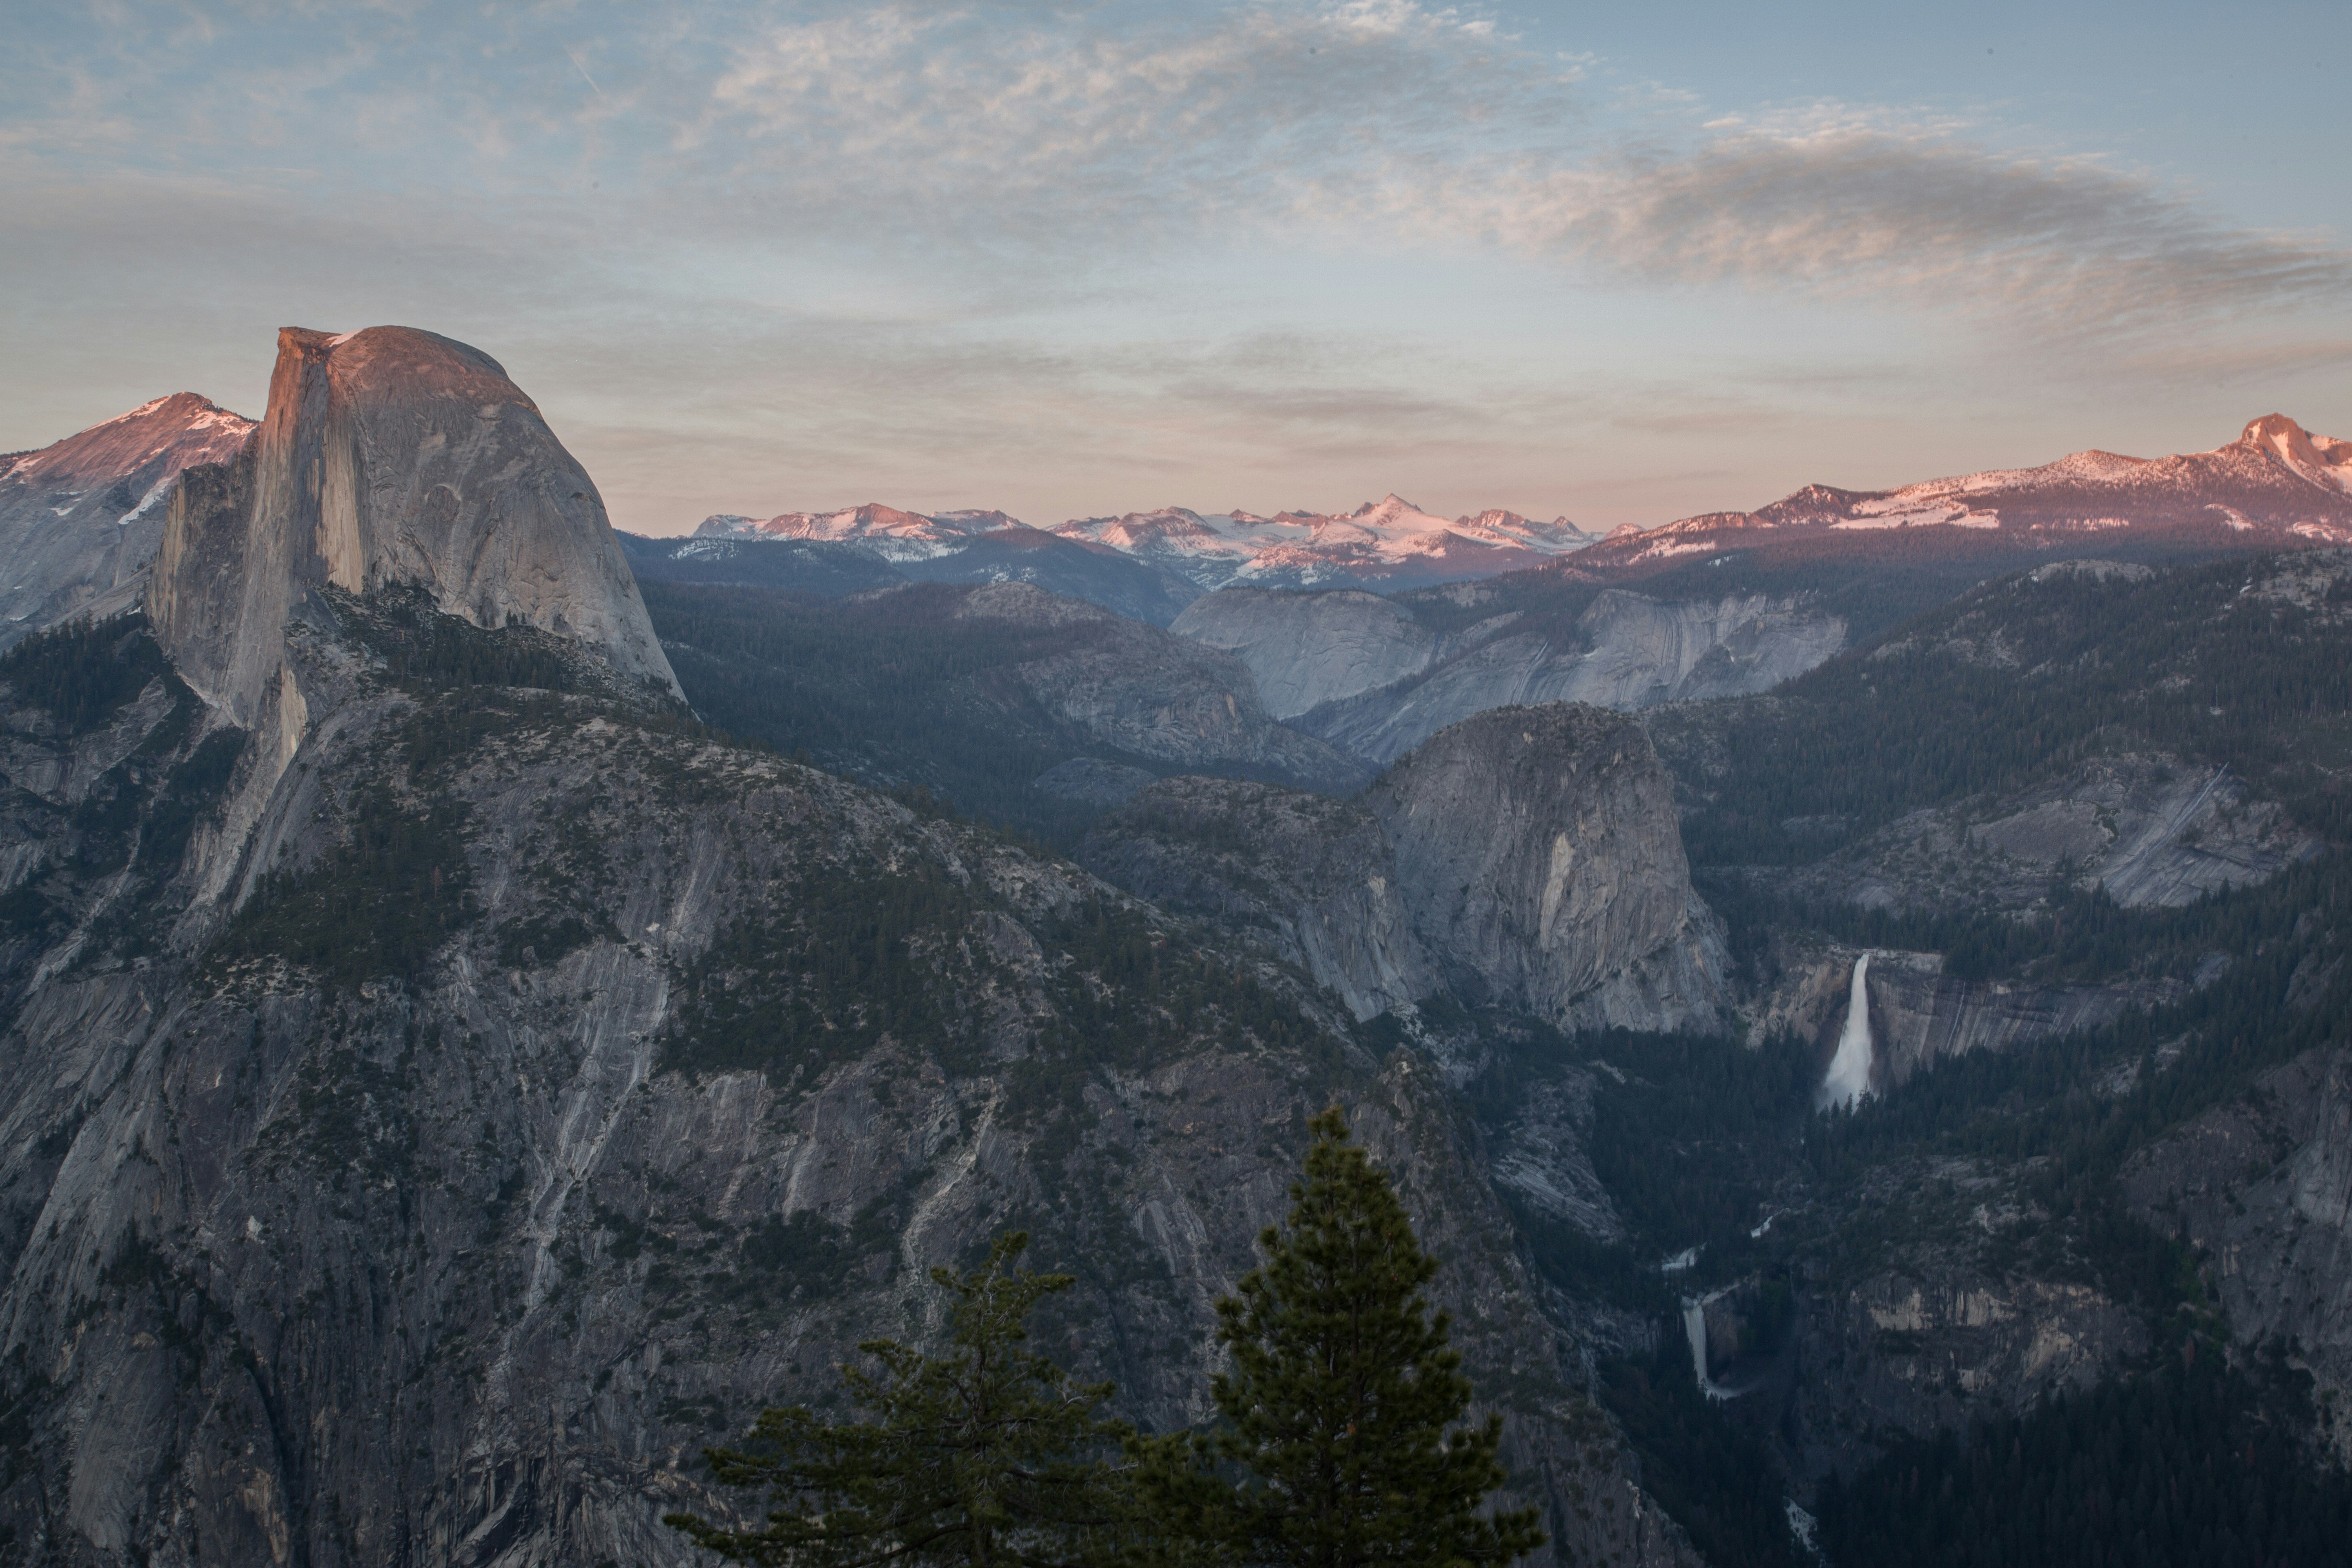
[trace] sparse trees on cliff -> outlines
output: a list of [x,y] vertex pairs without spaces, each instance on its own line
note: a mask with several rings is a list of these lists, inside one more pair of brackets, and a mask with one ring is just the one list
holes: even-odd
[[948,1350],[931,1358],[888,1341],[860,1347],[882,1363],[879,1375],[845,1367],[843,1376],[866,1419],[835,1425],[801,1407],[763,1412],[748,1448],[709,1455],[722,1483],[769,1489],[774,1505],[764,1528],[733,1531],[683,1514],[668,1521],[731,1561],[793,1568],[929,1563],[1038,1568],[1462,1568],[1508,1563],[1543,1543],[1533,1510],[1489,1512],[1487,1500],[1503,1480],[1500,1418],[1461,1427],[1472,1396],[1444,1313],[1432,1311],[1423,1293],[1436,1274],[1391,1187],[1332,1110],[1319,1116],[1286,1224],[1262,1234],[1265,1262],[1218,1305],[1218,1336],[1234,1359],[1210,1389],[1221,1418],[1210,1430],[1145,1438],[1097,1414],[1109,1384],[1081,1385],[1022,1343],[1028,1311],[1071,1279],[1016,1269],[1025,1236],[1001,1237],[982,1269],[932,1276],[954,1295]]
[[1109,1562],[1129,1516],[1128,1488],[1112,1463],[1128,1428],[1098,1415],[1110,1384],[1076,1384],[1054,1363],[1024,1347],[1026,1318],[1041,1298],[1069,1288],[1072,1278],[1018,1268],[1026,1234],[1000,1236],[982,1268],[961,1274],[934,1268],[933,1281],[953,1294],[947,1350],[932,1357],[887,1340],[860,1345],[881,1366],[878,1373],[844,1366],[841,1376],[867,1419],[832,1424],[803,1407],[772,1408],[761,1415],[746,1449],[709,1452],[719,1479],[728,1486],[768,1488],[773,1506],[762,1528],[732,1531],[684,1513],[666,1521],[730,1561],[790,1568],[852,1568],[887,1563],[1039,1567]]

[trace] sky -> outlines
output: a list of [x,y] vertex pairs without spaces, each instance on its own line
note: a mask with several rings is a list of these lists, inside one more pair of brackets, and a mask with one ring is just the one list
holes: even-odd
[[188,389],[258,416],[279,326],[419,325],[498,357],[595,478],[617,527],[675,534],[719,511],[761,516],[880,500],[912,510],[998,507],[1034,524],[1155,508],[1344,510],[1393,490],[1444,516],[1498,506],[1600,529],[1761,504],[1809,481],[1866,489],[2105,448],[2141,455],[2217,447],[2270,411],[2352,439],[2352,159],[2346,156],[2340,5],[1874,4],[1421,5],[1403,0],[1172,4],[47,5],[13,5],[0,88],[0,451],[41,446],[163,394]]

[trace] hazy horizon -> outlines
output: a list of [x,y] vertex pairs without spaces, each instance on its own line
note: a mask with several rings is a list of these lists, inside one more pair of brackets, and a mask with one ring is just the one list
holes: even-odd
[[2336,87],[2317,48],[2330,13],[2290,5],[2256,31],[2186,5],[1888,16],[1866,5],[1654,7],[1634,16],[1357,0],[1341,5],[563,7],[511,14],[420,5],[301,16],[52,6],[22,23],[0,68],[0,248],[11,283],[0,449],[36,447],[181,389],[257,416],[279,326],[417,325],[499,357],[597,479],[618,527],[675,534],[713,512],[992,507],[1035,524],[1159,507],[1345,511],[1392,491],[1443,517],[1498,506],[1594,530],[1761,504],[1811,481],[1864,489],[2107,448],[2142,456],[2219,447],[2263,413],[2352,437],[2352,175],[2328,159]]

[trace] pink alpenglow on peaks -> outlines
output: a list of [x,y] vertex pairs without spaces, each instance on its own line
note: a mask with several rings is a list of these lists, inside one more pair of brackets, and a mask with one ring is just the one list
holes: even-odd
[[2323,486],[2352,495],[2352,442],[2313,436],[2285,416],[2272,413],[2247,425],[2237,445],[2263,452],[2300,476]]
[[[1676,561],[1790,539],[1856,540],[1926,528],[1970,530],[1986,539],[2051,540],[2071,533],[2138,530],[2194,538],[2226,534],[2244,544],[2275,535],[2280,544],[2352,543],[2352,442],[2315,435],[2276,413],[2250,422],[2238,439],[2211,451],[2148,458],[2086,449],[2034,468],[1980,471],[1874,491],[1811,483],[1756,510],[1713,511],[1647,528],[1626,522],[1600,538],[1563,516],[1546,522],[1499,507],[1444,519],[1392,492],[1347,511],[1199,511],[1182,505],[1065,521],[1043,533],[1139,560],[1204,592],[1235,585],[1281,589],[1360,588],[1386,592],[1496,576],[1590,550],[1572,571],[1642,574]],[[1002,511],[973,510],[922,513],[874,503],[829,512],[789,511],[767,519],[715,515],[698,529],[698,537],[821,541],[856,545],[895,563],[950,555],[985,536],[1042,538]]]
[[1269,517],[1241,510],[1204,515],[1181,507],[1066,522],[1054,531],[1141,555],[1209,590],[1223,586],[1402,588],[1496,574],[1534,565],[1591,542],[1565,520],[1542,525],[1497,509],[1450,522],[1392,493],[1345,514],[1285,510]]
[[696,537],[798,540],[861,543],[890,560],[921,560],[943,554],[979,534],[1024,526],[1001,511],[971,510],[928,515],[903,510],[877,501],[830,512],[791,511],[762,520],[728,514],[709,517],[696,531]]
[[1869,492],[1811,484],[1756,510],[1706,513],[1645,531],[1619,528],[1601,544],[1591,564],[1603,570],[1812,533],[1863,533],[1945,527],[2058,541],[2071,534],[2131,532],[2189,538],[2233,536],[2245,542],[2274,535],[2279,545],[2352,543],[2352,442],[2309,434],[2292,419],[2274,413],[2249,423],[2236,440],[2210,451],[2143,458],[2099,450],[2079,451],[2035,468],[1983,471]]
[[237,457],[256,424],[191,392],[157,398],[45,447],[0,457],[0,647],[29,632],[81,616],[102,619],[134,606],[144,591],[149,563],[160,544],[173,484],[186,468],[227,462]]
[[[1592,542],[1565,518],[1545,524],[1497,508],[1451,522],[1392,494],[1342,514],[1285,510],[1269,517],[1241,510],[1204,513],[1181,506],[1066,521],[1045,532],[1085,546],[1134,557],[1203,590],[1243,584],[1273,587],[1359,586],[1394,589],[1492,575],[1539,563]],[[814,541],[854,544],[897,563],[928,560],[958,551],[982,536],[1035,533],[1002,511],[970,510],[923,514],[871,503],[832,512],[791,511],[761,521],[735,513],[711,516],[698,528],[696,537]]]

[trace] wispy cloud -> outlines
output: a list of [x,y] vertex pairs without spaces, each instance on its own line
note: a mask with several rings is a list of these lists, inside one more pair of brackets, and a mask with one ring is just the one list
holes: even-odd
[[[1996,119],[1900,104],[1726,105],[1515,36],[1508,13],[1397,0],[792,2],[499,7],[402,0],[379,7],[142,8],[36,18],[0,54],[1,353],[26,371],[0,388],[0,413],[28,439],[63,433],[57,389],[85,384],[92,418],[181,384],[249,402],[267,369],[268,328],[406,320],[484,342],[598,447],[597,469],[641,519],[690,524],[693,506],[740,508],[871,499],[1097,510],[1184,497],[1214,504],[1331,504],[1387,485],[1533,508],[1665,472],[1696,478],[1660,508],[1755,503],[1785,480],[1909,479],[1832,464],[1699,493],[1736,443],[1759,476],[1825,408],[1877,414],[1890,387],[1977,378],[2005,411],[2019,363],[2069,384],[2325,376],[2352,336],[2352,262],[2342,236],[2251,228],[2201,194],[2114,159],[2026,143]],[[1479,314],[1479,294],[1523,289],[1550,337]],[[1755,321],[1864,323],[1829,344]],[[252,362],[247,392],[194,369]]]
[[1662,89],[1599,100],[1583,82],[1592,62],[1541,54],[1481,14],[1405,0],[1283,0],[1173,10],[1121,0],[1076,9],[982,0],[967,5],[852,5],[503,14],[490,21],[385,11],[255,23],[108,29],[102,58],[34,42],[0,80],[18,100],[0,120],[0,169],[39,172],[99,161],[159,170],[240,171],[266,184],[356,178],[369,190],[479,204],[484,219],[551,186],[598,184],[628,228],[690,245],[963,247],[1064,277],[1171,247],[1298,243],[1402,249],[1487,248],[1543,258],[1577,276],[1667,287],[1726,282],[1814,297],[1881,299],[2013,322],[2021,337],[2126,333],[2340,303],[2352,290],[2352,257],[2341,237],[2252,231],[2159,180],[2093,157],[2006,149],[1984,127],[1885,106],[1815,105],[1776,115],[1712,116]]
[[1352,244],[1501,246],[1624,281],[1742,285],[1968,310],[2012,322],[2021,336],[2128,332],[2340,302],[2352,291],[2352,256],[2336,238],[2250,231],[2166,184],[2095,158],[2002,150],[1960,121],[1831,104],[1772,117],[1678,123],[1654,95],[1638,126],[1611,119],[1579,91],[1580,67],[1536,56],[1485,21],[1396,0],[1334,5],[1253,6],[1123,28],[1020,11],[878,8],[767,29],[736,47],[702,113],[677,132],[680,153],[710,159],[784,207],[837,221],[1114,256],[1183,236],[1262,238],[1337,229]]
[[1654,281],[1727,281],[1967,308],[2002,318],[2021,334],[2168,330],[2322,303],[2339,307],[2352,291],[2352,252],[2322,237],[2261,233],[2231,225],[2186,195],[2093,160],[2039,158],[1989,150],[1948,130],[1846,123],[1790,131],[1741,126],[1717,132],[1695,146],[1616,152],[1580,166],[1498,182],[1465,204],[1496,238],[1529,248],[1598,263],[1622,276]]

